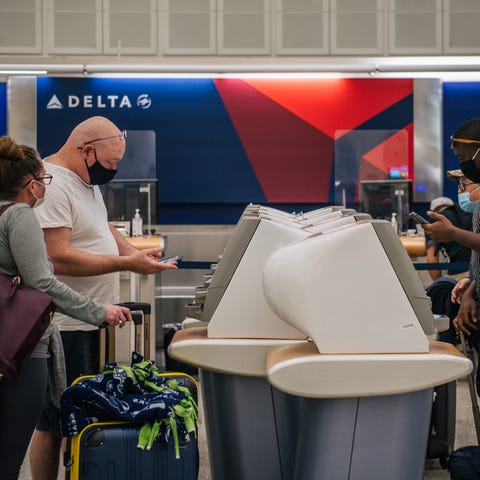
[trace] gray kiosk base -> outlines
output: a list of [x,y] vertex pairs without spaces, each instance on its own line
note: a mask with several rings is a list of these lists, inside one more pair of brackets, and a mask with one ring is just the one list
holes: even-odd
[[432,388],[404,394],[371,397],[326,399],[302,398],[286,394],[273,388],[265,378],[223,374],[200,369],[200,383],[202,390],[212,480],[319,480],[422,480],[428,439],[433,392]]
[[410,393],[386,396],[336,399],[320,399],[304,398],[295,471],[293,478],[299,480],[328,479],[333,480],[423,480],[433,394],[433,388]]
[[222,374],[200,369],[200,378],[212,480],[293,480],[293,474],[302,399],[274,389],[265,378]]

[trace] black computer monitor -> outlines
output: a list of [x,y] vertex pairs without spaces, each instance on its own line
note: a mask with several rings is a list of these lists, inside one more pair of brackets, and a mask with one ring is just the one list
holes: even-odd
[[375,219],[391,220],[393,212],[397,213],[397,222],[402,222],[402,229],[406,231],[408,223],[408,216],[412,199],[412,180],[408,179],[388,179],[386,180],[368,180],[360,182],[360,200],[361,204],[360,209],[362,212],[370,214]]

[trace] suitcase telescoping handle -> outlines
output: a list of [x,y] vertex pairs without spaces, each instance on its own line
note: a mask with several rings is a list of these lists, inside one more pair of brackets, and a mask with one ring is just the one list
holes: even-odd
[[[150,359],[150,324],[151,304],[142,302],[122,302],[117,305],[129,308],[132,313],[132,319],[135,326],[134,337],[135,335],[134,346],[136,352],[142,353],[142,321],[144,329],[144,342],[143,355],[145,359]],[[115,362],[115,326],[107,329],[101,329],[100,336],[100,370],[103,370],[106,362]],[[106,332],[108,329],[108,335]]]
[[[138,311],[142,312],[144,316],[149,316],[151,313],[151,306],[149,303],[135,302],[123,302],[115,305],[124,307],[129,308],[130,311],[134,313]],[[142,325],[142,315],[138,314],[136,315],[132,315],[132,319],[135,325]],[[109,326],[104,322],[99,328],[106,328]]]
[[140,354],[142,349],[141,340],[142,337],[141,332],[141,328],[142,320],[141,315],[134,315],[134,312],[139,311],[143,311],[143,324],[144,336],[143,355],[145,359],[150,359],[150,331],[151,327],[150,323],[151,305],[150,303],[140,302],[125,302],[117,304],[129,308],[132,312],[132,316],[135,326],[135,350]]
[[151,304],[149,303],[137,302],[122,302],[117,305],[122,306],[128,308],[132,311],[140,310],[142,311],[144,315],[150,315],[151,311]]

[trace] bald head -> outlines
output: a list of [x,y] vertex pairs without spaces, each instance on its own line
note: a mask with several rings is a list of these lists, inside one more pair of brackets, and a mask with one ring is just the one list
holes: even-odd
[[64,144],[57,152],[46,159],[46,161],[54,163],[69,169],[78,175],[87,183],[91,183],[91,178],[88,169],[97,163],[106,170],[116,170],[118,162],[122,159],[125,152],[126,145],[125,140],[126,137],[112,121],[102,116],[95,116],[87,119],[75,126]]
[[105,117],[99,116],[95,116],[87,119],[76,126],[72,131],[66,143],[75,146],[75,148],[95,139],[113,136],[120,134],[119,128],[111,121]]

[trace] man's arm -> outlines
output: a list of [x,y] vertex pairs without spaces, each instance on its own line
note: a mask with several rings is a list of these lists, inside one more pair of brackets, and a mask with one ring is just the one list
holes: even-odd
[[480,235],[477,233],[455,227],[455,229],[453,233],[452,240],[462,244],[471,249],[476,251],[480,251]]
[[83,276],[96,275],[123,270],[129,270],[128,266],[127,257],[122,257],[111,255],[101,255],[91,254],[81,250],[70,248],[70,237],[71,229],[64,227],[57,228],[48,228],[44,229],[44,236],[47,247],[48,254],[54,265],[55,274],[77,276]]
[[[426,262],[429,263],[438,263],[439,257],[438,258],[438,253],[436,251],[436,246],[435,244],[431,244],[431,245],[427,247],[426,254]],[[441,270],[429,270],[430,277],[434,280],[435,280],[441,277]]]
[[434,223],[423,225],[423,228],[426,234],[431,237],[434,241],[439,242],[455,241],[473,250],[480,252],[480,234],[476,233],[456,227],[442,214],[431,212],[426,213],[434,220]]
[[131,271],[137,273],[148,274],[152,274],[160,272],[166,269],[176,269],[176,263],[162,263],[157,260],[162,252],[161,248],[148,249],[139,251],[133,248],[133,254],[121,256],[111,255],[101,255],[88,253],[81,250],[70,248],[70,229],[65,227],[59,227],[57,228],[48,228],[44,229],[44,236],[47,247],[48,254],[52,261],[54,266],[55,274],[75,276],[87,276],[104,274],[119,271]]
[[128,256],[133,254],[138,251],[135,247],[128,242],[118,231],[118,230],[110,225],[110,229],[118,248],[120,256]]

